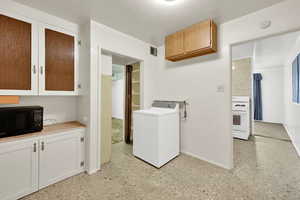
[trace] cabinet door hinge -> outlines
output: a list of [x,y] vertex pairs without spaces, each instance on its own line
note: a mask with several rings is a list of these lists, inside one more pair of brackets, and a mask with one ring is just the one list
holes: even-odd
[[84,162],[83,160],[80,164],[81,168],[82,167],[84,166]]
[[80,141],[83,142],[84,142],[84,137],[81,137]]

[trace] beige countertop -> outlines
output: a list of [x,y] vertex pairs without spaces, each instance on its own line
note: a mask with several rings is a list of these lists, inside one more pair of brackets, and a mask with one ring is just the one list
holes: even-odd
[[9,142],[15,141],[23,139],[28,139],[34,137],[44,136],[46,135],[55,134],[66,131],[81,128],[85,128],[85,125],[75,121],[71,121],[73,122],[68,122],[55,124],[46,126],[44,126],[43,130],[39,132],[30,133],[22,135],[15,136],[3,138],[0,138],[0,143]]

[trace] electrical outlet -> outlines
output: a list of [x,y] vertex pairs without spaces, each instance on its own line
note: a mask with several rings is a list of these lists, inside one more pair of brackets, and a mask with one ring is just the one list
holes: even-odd
[[83,122],[87,122],[88,121],[88,117],[85,116],[81,119],[83,119]]

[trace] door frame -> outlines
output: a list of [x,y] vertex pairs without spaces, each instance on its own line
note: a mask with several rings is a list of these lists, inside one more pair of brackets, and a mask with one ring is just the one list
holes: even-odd
[[139,62],[140,66],[140,109],[144,108],[144,86],[145,63],[144,59],[118,53],[113,50],[108,49],[103,47],[100,43],[95,43],[90,47],[95,50],[91,52],[91,56],[90,65],[91,67],[89,75],[90,75],[90,83],[91,83],[89,91],[90,93],[89,99],[90,103],[89,108],[90,114],[90,118],[88,124],[88,130],[90,133],[87,138],[86,153],[86,157],[88,161],[86,168],[87,174],[92,174],[96,172],[101,169],[101,123],[97,123],[101,120],[101,91],[102,93],[101,85],[102,77],[101,79],[102,73],[102,67],[101,63],[102,57],[102,52],[107,51],[115,53],[121,55],[133,58]]
[[125,108],[124,116],[125,114],[124,121],[124,140],[126,144],[130,144],[131,142],[131,137],[132,133],[131,129],[132,119],[132,76],[133,66],[131,65],[126,65],[125,68],[125,102],[124,106]]

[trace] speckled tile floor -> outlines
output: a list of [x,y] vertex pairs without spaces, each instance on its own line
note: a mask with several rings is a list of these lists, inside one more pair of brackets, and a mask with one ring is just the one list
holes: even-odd
[[290,139],[283,125],[281,124],[274,123],[270,123],[255,121],[254,124],[254,133],[256,136],[260,136],[272,138],[277,139],[286,140],[290,141]]
[[112,161],[108,164],[104,165],[101,171],[95,174],[90,176],[83,174],[78,175],[44,189],[36,193],[26,197],[22,200],[151,200],[246,200],[300,200],[300,160],[290,142],[261,137],[254,137],[249,141],[234,140],[234,145],[235,167],[233,170],[226,170],[203,161],[191,157],[186,155],[181,155],[159,170],[154,168],[131,155],[132,147],[123,143],[113,144]]
[[112,144],[115,144],[123,141],[123,120],[114,118],[112,118]]

